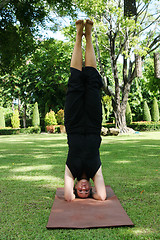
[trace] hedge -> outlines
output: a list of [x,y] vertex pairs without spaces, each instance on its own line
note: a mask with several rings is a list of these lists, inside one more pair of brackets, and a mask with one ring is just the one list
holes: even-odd
[[0,135],[6,135],[19,134],[20,133],[20,129],[8,128],[10,127],[6,128],[8,127],[4,128],[0,128]]
[[[132,124],[128,124],[127,127],[129,127],[135,130],[136,131],[160,131],[160,121],[158,122],[144,121],[140,121],[142,122],[133,122]],[[103,127],[110,128],[115,128],[115,124],[111,123],[107,123],[109,124],[103,124]]]
[[134,122],[131,124],[127,126],[132,128],[136,131],[159,131],[160,129],[160,121],[158,122],[149,122],[145,121],[147,122]]
[[41,127],[37,126],[33,127],[24,128],[20,129],[20,133],[27,134],[32,134],[36,133],[37,134],[41,133]]
[[19,129],[9,128],[9,127],[7,128],[0,128],[0,135],[6,135],[19,134],[21,133],[26,134],[41,133],[41,128],[39,127],[31,127]]

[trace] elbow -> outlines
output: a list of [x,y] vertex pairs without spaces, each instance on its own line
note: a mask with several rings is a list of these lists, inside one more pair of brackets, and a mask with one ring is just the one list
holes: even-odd
[[106,200],[106,196],[104,196],[100,197],[101,202],[102,201],[105,201]]
[[107,197],[106,193],[103,194],[99,196],[99,200],[104,201],[105,201]]
[[65,201],[70,202],[75,199],[74,193],[73,195],[67,194],[65,194],[64,197]]

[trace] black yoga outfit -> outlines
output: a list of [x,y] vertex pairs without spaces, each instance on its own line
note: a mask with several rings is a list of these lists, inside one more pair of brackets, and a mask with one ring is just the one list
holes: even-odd
[[95,68],[91,67],[86,67],[81,71],[71,67],[71,75],[69,79],[65,105],[65,125],[67,133],[69,149],[66,164],[70,170],[74,178],[81,179],[83,173],[86,174],[88,179],[93,178],[97,171],[101,165],[99,150],[101,139],[100,134],[101,130],[102,114],[102,109],[101,102],[100,89],[103,85],[101,76]]

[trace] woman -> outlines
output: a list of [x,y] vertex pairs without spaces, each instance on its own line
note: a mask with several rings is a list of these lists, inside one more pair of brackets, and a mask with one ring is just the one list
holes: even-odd
[[[101,141],[100,132],[101,132],[102,112],[100,93],[100,89],[102,86],[102,80],[97,70],[96,59],[92,41],[91,33],[93,25],[92,21],[88,20],[84,23],[83,19],[76,22],[77,35],[71,61],[71,75],[69,80],[65,106],[65,124],[67,133],[69,149],[65,169],[65,179],[64,192],[65,200],[70,201],[74,200],[76,195],[79,197],[84,198],[89,197],[91,193],[91,186],[89,181],[90,177],[94,182],[96,192],[91,194],[93,198],[99,200],[106,200],[106,191],[101,167],[101,163],[99,153],[99,149]],[[82,68],[82,49],[81,45],[83,34],[86,38],[85,69]],[[74,181],[76,177],[78,181],[74,188]],[[85,33],[83,33],[83,28],[85,28]]]

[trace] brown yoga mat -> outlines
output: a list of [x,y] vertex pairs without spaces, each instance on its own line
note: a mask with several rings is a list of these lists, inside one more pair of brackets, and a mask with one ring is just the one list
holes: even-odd
[[134,225],[121,205],[118,199],[114,193],[110,186],[106,186],[107,196],[107,200],[103,201],[98,201],[94,199],[90,198],[84,199],[76,198],[73,202],[68,202],[64,200],[64,188],[58,188],[56,194],[49,218],[47,226],[48,229],[66,228],[70,229],[90,228],[111,227],[126,226],[132,226]]

